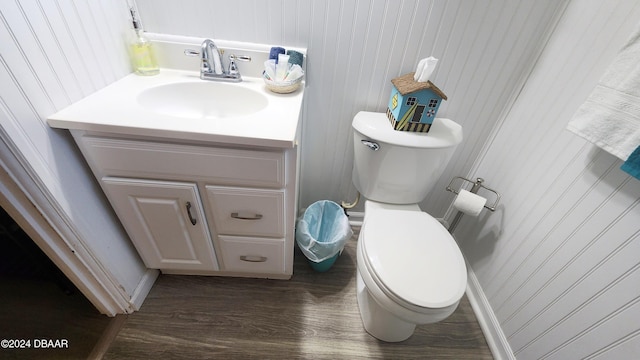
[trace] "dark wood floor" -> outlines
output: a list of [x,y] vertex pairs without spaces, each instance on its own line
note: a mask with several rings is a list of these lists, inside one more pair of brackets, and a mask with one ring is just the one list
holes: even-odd
[[306,263],[304,256],[297,250],[293,277],[290,281],[215,277],[161,275],[139,312],[128,316],[123,326],[104,357],[106,359],[361,359],[493,359],[466,296],[452,316],[437,324],[419,326],[413,336],[404,342],[391,344],[376,340],[364,331],[359,315],[355,291],[356,240],[350,240],[344,252],[331,269],[325,273],[314,272]]

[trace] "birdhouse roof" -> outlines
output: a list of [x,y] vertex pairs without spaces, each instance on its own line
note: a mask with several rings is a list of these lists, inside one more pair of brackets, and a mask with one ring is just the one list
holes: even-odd
[[424,82],[418,82],[414,80],[414,72],[412,72],[407,74],[391,80],[393,84],[400,93],[403,96],[420,90],[429,89],[445,100],[447,100],[446,95],[436,86],[430,81]]

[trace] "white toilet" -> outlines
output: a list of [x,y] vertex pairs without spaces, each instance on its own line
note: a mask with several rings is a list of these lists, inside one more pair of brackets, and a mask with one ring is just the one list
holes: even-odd
[[378,339],[389,342],[403,341],[412,335],[417,325],[441,321],[454,312],[466,289],[467,275],[464,259],[455,241],[446,229],[435,218],[420,210],[417,203],[424,199],[439,177],[450,159],[456,147],[462,140],[462,127],[451,120],[436,118],[428,134],[394,131],[384,113],[359,112],[353,119],[355,156],[353,174],[353,180],[356,187],[367,200],[365,204],[365,216],[358,240],[357,259],[357,299],[365,330]]

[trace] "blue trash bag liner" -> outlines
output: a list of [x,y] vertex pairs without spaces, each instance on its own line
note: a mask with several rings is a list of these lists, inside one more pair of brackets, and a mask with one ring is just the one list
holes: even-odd
[[320,262],[334,256],[338,253],[342,251],[346,242],[353,234],[351,227],[342,207],[336,203],[328,200],[321,200],[310,205],[305,211],[302,217],[298,218],[296,229],[296,240],[300,249],[308,259],[314,262]]

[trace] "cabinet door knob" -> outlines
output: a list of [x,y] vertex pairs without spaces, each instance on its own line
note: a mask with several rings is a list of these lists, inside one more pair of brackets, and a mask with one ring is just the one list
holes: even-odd
[[189,219],[192,224],[193,225],[195,226],[197,222],[197,219],[193,217],[192,213],[191,212],[191,206],[192,206],[190,202],[186,202],[186,208]]
[[265,262],[267,261],[267,257],[261,256],[250,256],[242,255],[241,257],[240,255],[240,260],[248,262]]
[[244,216],[237,212],[235,212],[231,214],[231,217],[235,219],[246,220],[258,220],[262,219],[263,215],[261,214],[255,214],[252,216]]

